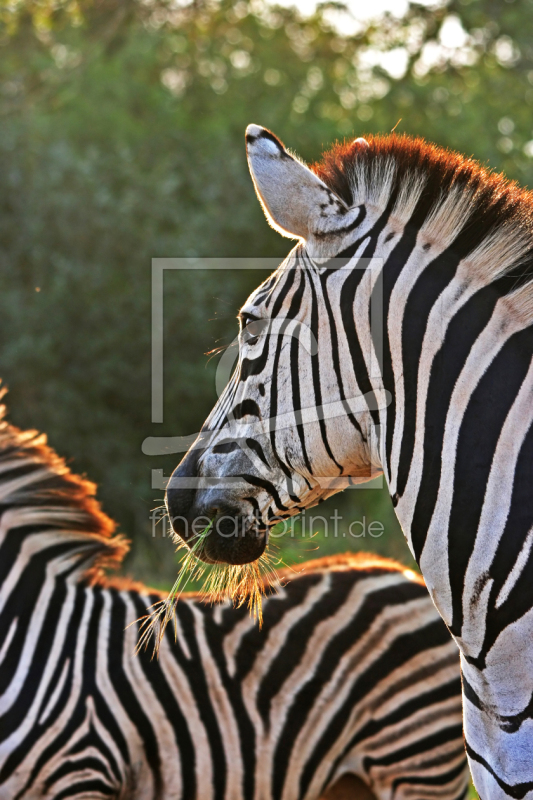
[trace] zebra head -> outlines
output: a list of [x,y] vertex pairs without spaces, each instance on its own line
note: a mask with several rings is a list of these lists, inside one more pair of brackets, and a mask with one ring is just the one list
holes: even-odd
[[[249,298],[240,311],[239,361],[232,378],[203,427],[200,436],[171,477],[167,491],[167,506],[175,533],[188,541],[208,525],[213,526],[200,554],[202,560],[238,564],[256,560],[264,550],[271,525],[312,506],[336,492],[378,474],[376,424],[382,389],[379,377],[374,379],[370,361],[375,360],[367,309],[356,332],[353,311],[354,291],[367,271],[366,301],[372,293],[372,270],[353,270],[354,258],[365,245],[366,232],[373,226],[373,212],[361,204],[351,207],[302,162],[290,154],[271,132],[253,124],[246,131],[249,166],[256,191],[269,223],[283,235],[299,241],[285,261]],[[354,141],[353,148],[364,157],[369,145],[363,139]],[[346,336],[347,325],[353,333],[353,341]]]

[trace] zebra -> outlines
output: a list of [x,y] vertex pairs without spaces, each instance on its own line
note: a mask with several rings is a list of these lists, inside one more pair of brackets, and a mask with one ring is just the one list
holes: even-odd
[[[380,474],[386,482],[397,516],[436,607],[460,649],[466,747],[476,789],[483,799],[533,798],[533,366],[533,195],[473,161],[416,138],[396,135],[372,136],[333,146],[312,169],[290,153],[272,132],[253,124],[245,132],[249,164],[255,189],[270,225],[298,243],[278,269],[249,298],[240,311],[239,359],[234,374],[195,442],[169,480],[166,502],[176,534],[188,539],[188,520],[200,514],[212,521],[212,535],[200,555],[206,561],[239,563],[258,558],[267,543],[270,525],[311,506],[335,492]],[[233,517],[238,535],[230,536],[225,518]],[[196,479],[197,489],[184,488],[183,479]],[[216,485],[212,478],[233,479]]]
[[466,796],[468,771],[462,733],[459,663],[455,645],[431,602],[421,579],[392,561],[371,556],[348,555],[315,560],[282,575],[279,591],[265,599],[262,630],[244,609],[226,603],[215,607],[190,594],[177,602],[175,636],[168,628],[157,659],[144,652],[134,655],[140,620],[163,595],[125,579],[106,577],[107,568],[119,564],[128,546],[94,499],[95,485],[73,474],[35,431],[19,431],[2,419],[0,433],[0,800],[105,800],[317,800],[413,798],[455,800]]

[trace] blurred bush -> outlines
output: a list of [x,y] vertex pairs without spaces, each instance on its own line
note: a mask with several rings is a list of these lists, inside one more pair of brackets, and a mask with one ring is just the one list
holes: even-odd
[[[249,121],[266,125],[311,162],[334,139],[397,128],[474,155],[526,184],[533,177],[533,4],[528,0],[410,4],[402,19],[388,14],[367,22],[357,21],[340,3],[323,3],[311,18],[258,0],[197,0],[188,5],[152,0],[38,0],[0,6],[0,247],[2,290],[0,297],[0,373],[10,390],[8,401],[13,422],[46,430],[54,447],[100,485],[101,501],[135,543],[126,568],[155,584],[167,585],[176,573],[167,539],[151,538],[150,509],[159,504],[162,493],[150,489],[150,470],[161,467],[168,475],[178,458],[149,459],[139,449],[147,435],[181,435],[196,431],[215,401],[214,378],[216,359],[207,361],[202,354],[234,339],[238,307],[263,276],[256,272],[171,273],[165,280],[165,424],[150,424],[151,258],[161,256],[283,256],[289,246],[265,224],[247,172],[242,133]],[[410,559],[385,494],[358,489],[330,502],[323,515],[340,508],[345,531],[352,519],[382,520],[384,537],[350,540],[350,544]],[[313,554],[304,538],[285,545],[287,558]],[[322,551],[348,548],[348,539],[319,536]]]

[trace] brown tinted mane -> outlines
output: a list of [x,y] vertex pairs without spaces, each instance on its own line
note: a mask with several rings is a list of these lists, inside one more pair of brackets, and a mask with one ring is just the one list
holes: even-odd
[[[92,582],[103,580],[105,568],[118,566],[128,549],[128,542],[121,536],[114,536],[116,523],[102,511],[99,503],[95,498],[96,488],[95,484],[71,472],[66,464],[47,443],[46,436],[34,430],[22,431],[5,421],[6,406],[0,404],[0,485],[6,485],[26,475],[35,476],[35,479],[10,491],[5,502],[11,508],[32,508],[43,513],[43,523],[55,530],[73,531],[88,535],[101,546],[92,564],[86,572],[86,578]],[[6,393],[0,390],[0,398]]]
[[377,165],[393,165],[393,177],[390,195],[393,199],[407,182],[420,177],[424,178],[424,187],[412,218],[413,224],[422,225],[431,210],[440,204],[452,189],[468,192],[471,197],[468,214],[459,230],[472,250],[495,231],[511,225],[526,245],[521,256],[519,274],[513,269],[515,279],[511,288],[533,277],[532,253],[533,243],[533,194],[502,175],[492,171],[475,160],[427,142],[420,138],[393,134],[384,136],[367,136],[368,148],[361,147],[356,141],[335,144],[311,169],[350,206],[356,202],[358,185],[371,175],[375,181],[378,174]]
[[[282,583],[289,581],[300,575],[326,571],[365,571],[376,570],[387,572],[404,572],[407,568],[399,562],[373,553],[360,552],[354,553],[343,553],[310,560],[292,568],[285,568],[279,572],[279,577]],[[423,578],[409,569],[409,578],[423,585]]]

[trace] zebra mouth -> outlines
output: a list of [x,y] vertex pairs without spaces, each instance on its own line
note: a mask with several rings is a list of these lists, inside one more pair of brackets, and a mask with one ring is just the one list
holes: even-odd
[[[262,526],[258,526],[255,520],[237,513],[230,513],[226,510],[223,514],[219,512],[213,516],[208,530],[204,536],[201,546],[195,549],[195,555],[203,562],[209,564],[220,564],[239,565],[256,561],[264,552],[268,539],[268,531]],[[189,535],[182,529],[181,520],[171,520],[174,533],[190,547],[194,545],[197,535]]]
[[241,536],[227,539],[216,533],[206,541],[204,551],[199,556],[202,561],[213,564],[222,563],[233,565],[240,565],[255,561],[263,554],[267,541],[267,536],[266,532],[259,533],[253,529]]

